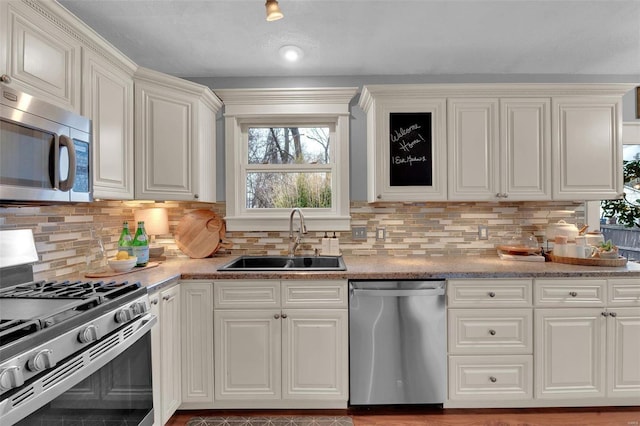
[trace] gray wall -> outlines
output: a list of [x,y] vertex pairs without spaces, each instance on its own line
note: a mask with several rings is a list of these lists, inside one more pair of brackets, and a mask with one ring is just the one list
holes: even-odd
[[[460,75],[391,76],[346,76],[324,77],[269,77],[239,78],[232,77],[214,78],[190,78],[189,80],[208,86],[214,91],[218,89],[251,88],[335,87],[359,87],[358,93],[351,102],[350,145],[350,200],[355,201],[363,201],[367,199],[366,180],[366,119],[364,112],[357,106],[360,90],[363,85],[371,84],[466,83],[620,83],[637,82],[637,76],[558,75],[473,75]],[[224,124],[223,111],[218,114],[217,121],[217,200],[225,201],[225,175]],[[623,96],[623,121],[637,121],[635,107],[636,103],[635,89]]]

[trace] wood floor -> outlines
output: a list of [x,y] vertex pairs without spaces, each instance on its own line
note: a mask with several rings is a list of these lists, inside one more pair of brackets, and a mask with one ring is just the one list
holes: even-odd
[[402,411],[384,410],[377,409],[373,412],[360,409],[356,410],[286,411],[179,411],[168,421],[167,426],[182,426],[193,416],[221,415],[253,415],[302,414],[351,415],[356,426],[507,426],[640,426],[640,400],[638,407],[613,407],[562,409],[508,409],[462,410],[458,409],[444,410],[425,409],[421,410],[415,409]]

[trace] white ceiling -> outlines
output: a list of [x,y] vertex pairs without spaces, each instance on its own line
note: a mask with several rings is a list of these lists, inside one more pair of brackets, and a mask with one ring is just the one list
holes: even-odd
[[[483,74],[578,74],[640,77],[640,0],[288,0],[278,0],[285,17],[280,21],[266,22],[264,0],[127,0],[59,0],[62,4],[139,65],[181,77],[325,76]],[[278,54],[280,47],[288,44],[298,45],[306,53],[303,62],[293,65],[283,63]]]

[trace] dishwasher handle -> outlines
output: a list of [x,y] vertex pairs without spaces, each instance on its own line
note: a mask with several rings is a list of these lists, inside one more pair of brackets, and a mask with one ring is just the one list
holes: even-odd
[[354,295],[368,296],[399,297],[422,296],[440,296],[445,295],[445,288],[435,288],[431,289],[391,289],[387,290],[381,289],[352,289]]

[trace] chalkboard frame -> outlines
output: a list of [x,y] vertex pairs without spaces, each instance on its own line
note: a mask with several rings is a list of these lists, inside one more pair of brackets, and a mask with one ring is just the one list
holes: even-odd
[[433,129],[433,115],[432,111],[409,112],[401,112],[389,112],[388,118],[389,132],[388,138],[389,150],[388,168],[389,172],[389,184],[390,188],[405,187],[432,187],[434,182],[433,169],[434,152]]

